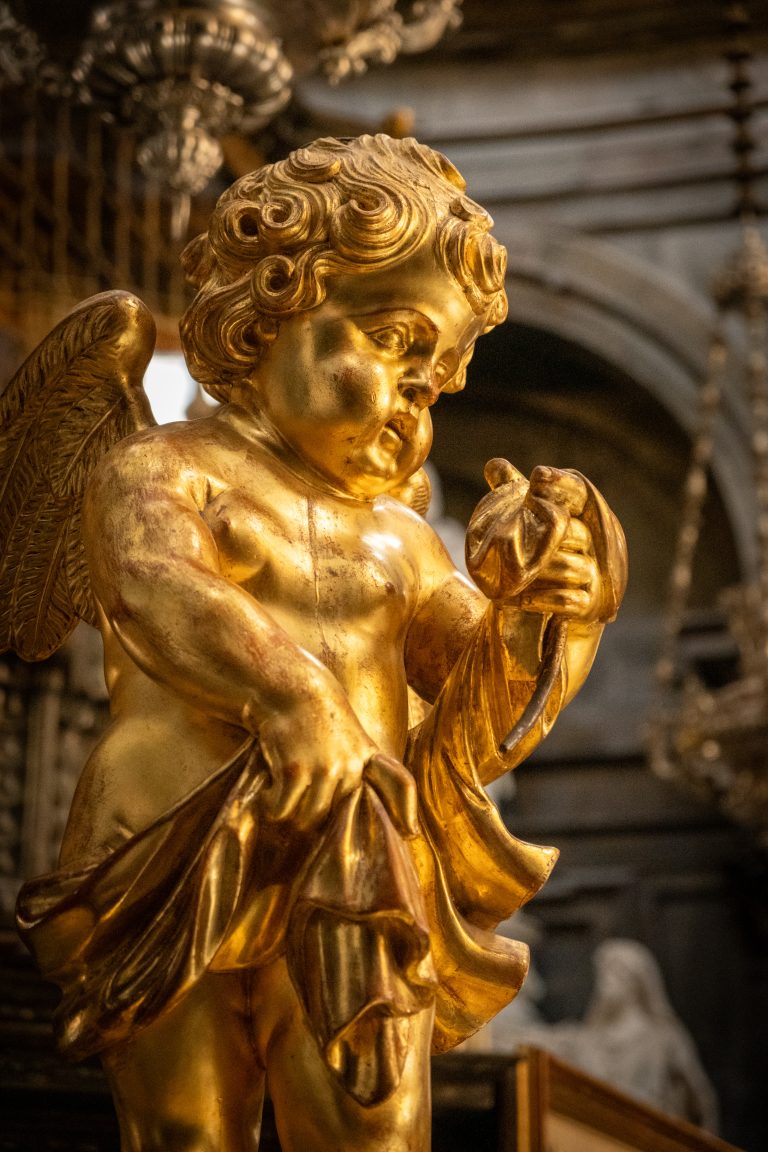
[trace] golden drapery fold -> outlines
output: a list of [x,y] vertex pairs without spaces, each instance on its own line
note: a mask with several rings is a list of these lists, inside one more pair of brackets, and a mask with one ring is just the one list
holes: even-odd
[[[556,850],[525,844],[509,834],[479,781],[478,768],[492,755],[531,684],[514,687],[500,615],[490,607],[473,641],[452,672],[430,715],[410,736],[406,760],[418,787],[418,833],[411,835],[395,794],[377,772],[366,773],[360,787],[338,804],[321,833],[302,838],[265,817],[259,794],[268,774],[253,740],[192,794],[108,856],[78,871],[62,870],[26,883],[19,897],[18,924],[44,975],[63,989],[57,1020],[60,1047],[77,1059],[121,1042],[177,1002],[204,972],[260,967],[284,954],[316,1040],[330,1068],[357,1100],[366,1105],[385,1099],[398,1083],[406,1054],[408,1017],[436,1000],[435,1050],[450,1048],[481,1026],[516,994],[527,970],[527,946],[495,935],[492,929],[522,906],[544,883],[556,859]],[[547,712],[558,711],[561,687]]]
[[[107,856],[80,871],[60,870],[24,884],[17,905],[17,925],[45,977],[59,985],[63,993],[55,1018],[59,1048],[74,1059],[83,1058],[124,1039],[176,1002],[210,965],[225,936],[242,893],[257,844],[260,824],[257,798],[264,779],[250,740],[229,762],[179,804]],[[270,951],[279,952],[282,942],[280,916],[275,917]],[[273,886],[266,883],[258,894],[268,921]]]
[[392,815],[365,777],[361,787],[339,804],[313,866],[299,889],[290,919],[287,953],[289,971],[326,1061],[356,1100],[365,1106],[387,1098],[398,1085],[406,1058],[409,1034],[408,1017],[429,1006],[439,985],[430,950],[430,931],[417,876],[406,843],[393,824]]
[[[439,979],[432,1050],[446,1051],[474,1033],[515,996],[528,970],[528,945],[495,934],[493,929],[520,909],[544,885],[558,857],[557,849],[525,843],[510,834],[480,782],[480,768],[500,759],[499,739],[530,697],[534,684],[518,681],[505,639],[503,614],[489,607],[472,642],[454,667],[428,718],[410,734],[406,760],[415,778],[419,800],[420,835],[411,844],[427,907],[434,963]],[[562,676],[531,739],[538,740],[548,730],[561,704],[566,685]],[[509,758],[513,764],[519,759],[514,749]]]

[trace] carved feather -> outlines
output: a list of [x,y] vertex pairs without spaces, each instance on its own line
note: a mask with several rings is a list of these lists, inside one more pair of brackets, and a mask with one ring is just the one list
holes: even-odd
[[0,396],[0,653],[10,648],[27,660],[44,659],[61,645],[81,618],[95,624],[95,610],[91,595],[80,528],[81,506],[88,480],[100,460],[118,440],[155,423],[141,381],[154,348],[155,324],[144,304],[130,293],[111,291],[89,298],[63,320],[30,356]]

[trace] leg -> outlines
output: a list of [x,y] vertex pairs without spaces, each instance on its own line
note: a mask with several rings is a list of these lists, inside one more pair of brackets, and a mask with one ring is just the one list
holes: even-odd
[[433,1016],[431,1008],[411,1018],[409,1051],[400,1085],[389,1099],[377,1106],[364,1108],[348,1095],[326,1065],[307,1026],[283,959],[254,973],[252,996],[253,1024],[257,1050],[263,1054],[283,1152],[430,1152],[430,1050]]
[[121,1152],[257,1152],[264,1090],[264,1072],[255,1055],[248,1033],[247,979],[243,974],[206,974],[181,1002],[150,1025],[138,1031],[130,1041],[103,1054],[103,1061],[112,1089],[120,1124]]

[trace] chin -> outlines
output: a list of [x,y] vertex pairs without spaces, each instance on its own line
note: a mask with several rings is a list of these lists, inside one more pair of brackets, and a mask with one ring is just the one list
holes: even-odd
[[424,462],[427,454],[414,451],[412,446],[406,446],[397,456],[387,453],[369,451],[362,458],[350,462],[349,470],[344,480],[344,489],[353,495],[369,498],[384,494],[405,484],[412,475],[417,472]]

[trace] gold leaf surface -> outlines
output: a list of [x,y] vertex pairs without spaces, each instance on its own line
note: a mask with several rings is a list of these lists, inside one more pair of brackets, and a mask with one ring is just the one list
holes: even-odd
[[10,648],[27,660],[46,658],[64,642],[80,618],[96,623],[80,529],[81,504],[88,482],[100,459],[121,439],[154,423],[142,385],[144,371],[154,348],[155,325],[149,312],[140,300],[128,293],[113,291],[89,298],[59,324],[33,352],[0,396],[0,653]]

